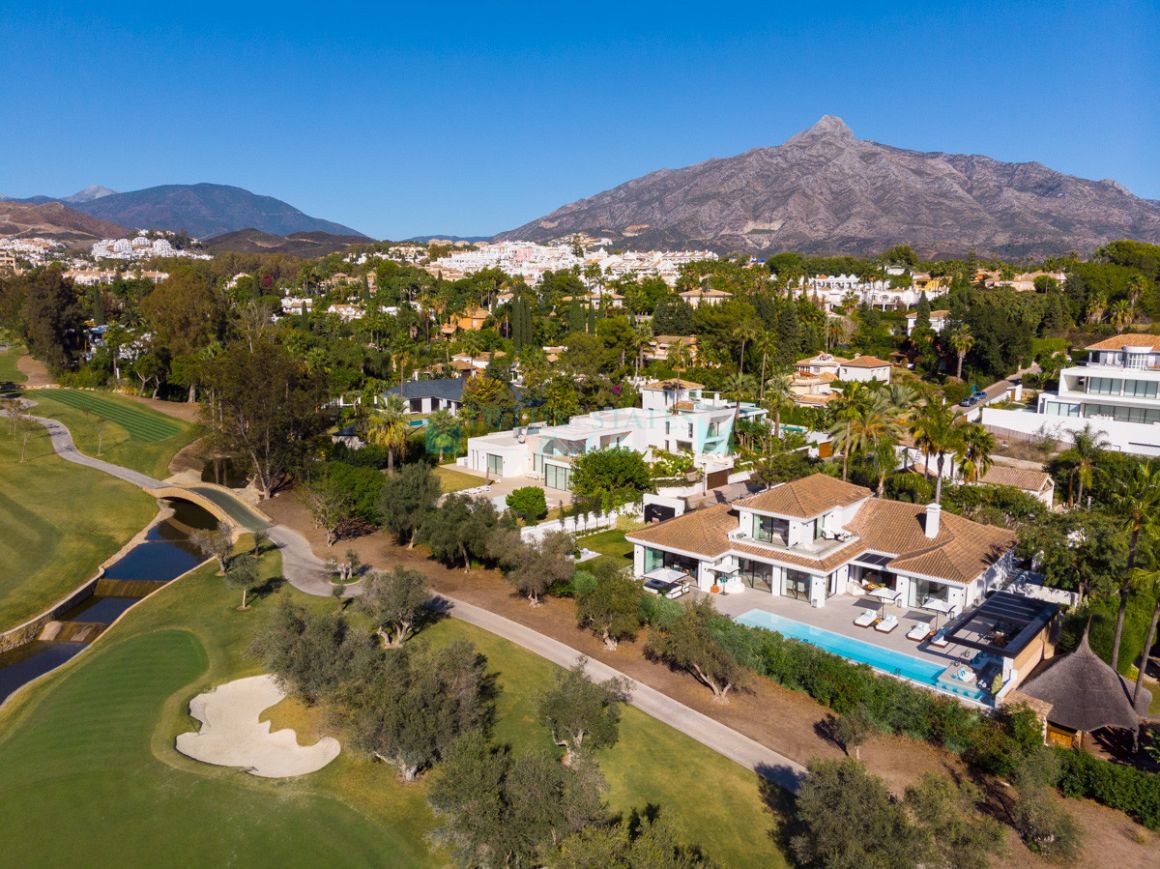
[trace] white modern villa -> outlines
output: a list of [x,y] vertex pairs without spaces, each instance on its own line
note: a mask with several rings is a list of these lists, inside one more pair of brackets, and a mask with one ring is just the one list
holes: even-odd
[[924,506],[875,498],[869,490],[820,473],[733,502],[699,510],[627,534],[634,547],[634,571],[640,578],[665,567],[689,575],[701,590],[753,591],[798,599],[820,609],[836,596],[874,596],[900,605],[952,616],[964,612],[1005,579],[1013,563],[1014,534],[941,511],[937,503]]
[[648,456],[653,450],[690,454],[699,462],[716,462],[728,455],[735,416],[743,420],[763,417],[768,411],[755,405],[724,400],[718,395],[704,396],[702,384],[676,379],[645,383],[641,388],[641,407],[608,409],[578,416],[561,425],[532,425],[470,438],[463,465],[494,480],[523,476],[550,489],[570,490],[571,463],[578,456],[593,451],[617,447],[627,447]]
[[1058,392],[1041,394],[1035,413],[985,408],[982,414],[983,425],[1030,435],[1042,433],[1067,442],[1069,434],[1090,425],[1092,430],[1103,434],[1110,448],[1125,452],[1153,456],[1160,455],[1160,336],[1141,334],[1121,334],[1087,346],[1087,362],[1062,369]]

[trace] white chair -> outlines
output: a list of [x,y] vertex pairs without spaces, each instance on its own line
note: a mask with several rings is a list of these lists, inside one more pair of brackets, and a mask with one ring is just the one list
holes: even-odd
[[905,636],[912,641],[920,642],[924,640],[931,634],[930,623],[920,621],[915,623]]
[[885,617],[874,626],[877,631],[885,633],[888,633],[897,628],[899,623],[898,617],[892,614]]
[[874,610],[868,609],[863,609],[862,613],[855,618],[853,623],[857,626],[867,628],[873,625],[877,619],[877,614]]

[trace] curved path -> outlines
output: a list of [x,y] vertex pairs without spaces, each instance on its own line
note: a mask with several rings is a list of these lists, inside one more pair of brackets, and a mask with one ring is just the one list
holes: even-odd
[[[631,680],[624,674],[598,661],[590,660],[587,668],[595,679],[622,678],[634,685],[629,702],[652,717],[675,728],[722,755],[753,770],[761,776],[786,789],[795,791],[806,772],[803,766],[754,740],[650,687]],[[578,650],[523,625],[475,605],[440,595],[440,600],[451,615],[519,645],[560,666],[572,668],[582,656]],[[281,551],[283,577],[297,589],[311,595],[328,596],[334,592],[324,562],[315,555],[305,537],[287,526],[274,524],[268,528],[269,537]],[[54,450],[64,459],[99,470],[146,489],[155,489],[165,484],[144,474],[83,454],[77,449],[67,428],[55,420],[33,417],[48,429]],[[357,589],[347,588],[347,596],[358,594]],[[215,494],[226,497],[225,493],[215,489]]]

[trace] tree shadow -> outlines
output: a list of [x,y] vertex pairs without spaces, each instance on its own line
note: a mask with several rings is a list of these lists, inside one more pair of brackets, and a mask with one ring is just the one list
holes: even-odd
[[[807,832],[805,827],[798,818],[795,794],[805,776],[787,768],[762,764],[756,768],[758,789],[763,804],[775,820],[774,826],[767,831],[767,835],[779,850],[788,856],[793,854],[793,840]],[[785,785],[792,783],[792,790]]]

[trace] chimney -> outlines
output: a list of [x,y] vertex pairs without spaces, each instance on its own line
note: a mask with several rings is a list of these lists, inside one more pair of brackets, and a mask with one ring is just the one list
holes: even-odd
[[931,503],[926,506],[925,531],[925,536],[931,539],[935,538],[938,534],[940,526],[941,510],[940,504],[936,503]]

